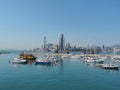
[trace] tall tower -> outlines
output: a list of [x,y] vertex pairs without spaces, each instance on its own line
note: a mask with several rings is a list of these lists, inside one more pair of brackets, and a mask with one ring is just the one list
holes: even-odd
[[46,47],[46,36],[44,36],[44,50]]
[[65,39],[63,34],[61,34],[61,36],[59,40],[59,50],[62,51],[65,49]]

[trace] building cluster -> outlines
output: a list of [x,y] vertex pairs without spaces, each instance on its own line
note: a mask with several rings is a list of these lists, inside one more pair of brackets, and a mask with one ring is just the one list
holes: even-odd
[[70,43],[66,43],[65,40],[64,34],[60,34],[62,35],[59,37],[59,43],[58,44],[48,43],[47,44],[46,37],[45,35],[44,40],[44,44],[40,47],[42,48],[32,48],[31,51],[36,51],[45,52],[49,52],[62,53],[77,52],[81,52],[85,54],[97,54],[103,51],[109,51],[114,50],[110,47],[106,47],[103,45],[102,47],[98,46],[85,47],[81,47],[71,46]]
[[49,51],[57,53],[62,53],[67,52],[65,53],[69,52],[70,48],[71,48],[70,43],[67,43],[66,45],[65,40],[64,34],[60,34],[62,35],[59,37],[59,44],[46,43],[46,37],[44,37],[44,45],[41,47],[41,51]]

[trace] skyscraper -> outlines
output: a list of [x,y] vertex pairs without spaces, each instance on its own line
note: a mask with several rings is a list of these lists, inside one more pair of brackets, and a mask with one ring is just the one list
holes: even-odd
[[44,36],[44,49],[46,49],[46,36]]
[[63,34],[61,34],[61,36],[59,40],[59,50],[61,51],[65,50],[65,39]]

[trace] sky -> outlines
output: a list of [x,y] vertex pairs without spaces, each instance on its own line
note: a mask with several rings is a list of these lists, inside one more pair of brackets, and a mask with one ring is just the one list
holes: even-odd
[[59,38],[61,34],[64,34],[66,43],[71,43],[71,45],[81,46],[96,45],[109,45],[120,44],[120,0],[0,0],[0,49],[20,49],[39,48],[43,43],[45,35],[47,39],[47,43],[51,43],[58,44],[59,42]]

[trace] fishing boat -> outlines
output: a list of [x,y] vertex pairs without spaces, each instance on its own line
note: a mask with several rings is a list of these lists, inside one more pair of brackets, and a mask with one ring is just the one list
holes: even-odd
[[104,69],[119,69],[119,66],[115,64],[103,64],[100,66]]
[[19,57],[19,58],[27,60],[35,60],[37,58],[32,54],[27,54],[21,53]]
[[27,60],[22,59],[18,58],[13,58],[15,59],[11,62],[14,64],[23,64],[27,63]]

